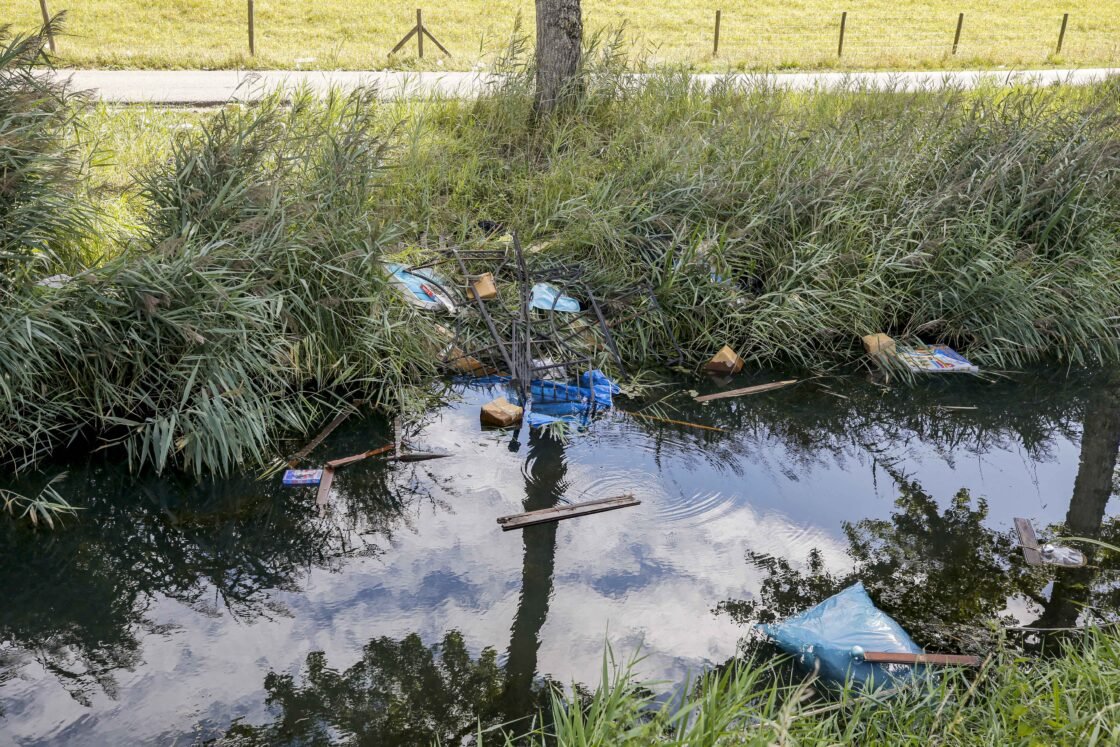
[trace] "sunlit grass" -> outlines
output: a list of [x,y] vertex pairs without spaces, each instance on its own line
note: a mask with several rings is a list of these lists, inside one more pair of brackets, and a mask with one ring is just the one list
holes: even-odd
[[[878,0],[728,3],[717,0],[670,0],[663,3],[584,1],[587,29],[626,25],[629,53],[652,62],[682,63],[704,70],[775,68],[928,68],[988,66],[1099,65],[1116,61],[1120,44],[1120,5],[1114,0],[1024,0],[1011,5],[1001,0],[971,0],[965,3]],[[68,11],[68,35],[58,40],[62,63],[86,67],[157,68],[380,68],[467,69],[499,52],[506,44],[518,13],[531,29],[535,4],[526,0],[474,0],[425,6],[414,2],[355,3],[342,0],[256,0],[257,56],[248,55],[246,1],[217,0],[48,0],[51,12]],[[413,25],[418,4],[424,11],[427,26],[455,56],[446,60],[429,42],[423,61],[417,60],[414,41],[392,60],[387,53]],[[12,0],[1,20],[27,32],[41,21],[36,0]],[[719,57],[712,55],[715,10],[723,10]],[[1071,14],[1062,55],[1054,55],[1063,12]],[[836,59],[841,11],[848,11],[843,59]],[[959,11],[966,13],[958,54],[950,54]]]

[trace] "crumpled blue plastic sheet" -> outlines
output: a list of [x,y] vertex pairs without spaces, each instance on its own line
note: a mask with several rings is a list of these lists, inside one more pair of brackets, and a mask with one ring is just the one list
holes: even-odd
[[799,664],[810,672],[819,667],[819,676],[830,684],[841,685],[850,680],[853,685],[869,690],[924,675],[925,667],[920,665],[872,664],[862,659],[862,652],[923,653],[896,621],[874,606],[861,581],[853,585],[804,612],[779,623],[757,626],[784,651],[796,657]]
[[[620,393],[620,388],[607,376],[597,369],[581,373],[578,379],[578,385],[542,380],[533,380],[530,384],[531,405],[526,419],[531,428],[558,422],[564,422],[584,426],[595,410],[606,409],[613,406],[613,395]],[[481,377],[456,377],[456,382],[485,387],[506,384],[511,381],[510,377],[492,375]]]

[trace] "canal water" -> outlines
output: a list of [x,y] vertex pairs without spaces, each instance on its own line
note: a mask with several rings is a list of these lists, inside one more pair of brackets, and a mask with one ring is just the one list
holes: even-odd
[[[1065,627],[1114,618],[1118,602],[1116,559],[1100,554],[1088,570],[1059,572],[1025,566],[1012,527],[1013,516],[1029,517],[1042,535],[1120,536],[1114,492],[1120,409],[1115,391],[1099,380],[1062,371],[994,378],[948,377],[888,388],[859,375],[811,379],[788,389],[698,406],[688,394],[765,380],[671,380],[564,436],[480,429],[479,409],[495,392],[456,388],[449,403],[407,434],[413,448],[450,453],[445,459],[391,466],[371,460],[338,471],[328,513],[316,510],[314,488],[287,488],[249,475],[199,484],[180,477],[131,477],[124,465],[98,455],[65,466],[64,495],[85,510],[59,531],[34,531],[8,520],[0,523],[0,742],[24,745],[270,743],[355,738],[365,744],[459,743],[474,731],[476,713],[489,725],[533,713],[551,682],[593,688],[600,679],[606,645],[622,660],[641,653],[638,672],[664,690],[745,651],[765,655],[751,625],[799,611],[857,579],[923,644],[942,650],[983,651],[1000,627]],[[637,507],[502,533],[498,516],[623,494],[641,499]],[[313,454],[319,462],[381,446],[392,438],[384,421],[348,422]],[[1012,633],[1014,645],[1041,650],[1035,635]]]

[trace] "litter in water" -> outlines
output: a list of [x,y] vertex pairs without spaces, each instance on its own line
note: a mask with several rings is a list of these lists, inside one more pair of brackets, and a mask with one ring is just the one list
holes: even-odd
[[282,480],[282,484],[286,486],[295,486],[318,485],[323,477],[323,469],[289,469],[284,472]]
[[1083,567],[1087,562],[1084,554],[1079,550],[1051,543],[1041,544],[1036,535],[1033,525],[1029,519],[1016,517],[1013,521],[1020,540],[1023,554],[1027,564],[1036,566],[1049,565],[1058,567],[1071,568]]
[[597,500],[517,514],[498,518],[497,522],[505,532],[539,524],[552,522],[639,505],[642,502],[630,494],[612,498]]
[[786,381],[775,382],[706,395],[698,396],[694,398],[696,402],[706,402],[714,400],[751,395],[782,388],[795,384],[799,380],[784,380]]
[[913,678],[924,664],[973,664],[975,658],[925,654],[898,623],[875,606],[860,581],[804,612],[780,623],[759,626],[760,630],[777,643],[782,650],[796,657],[799,664],[807,670],[817,672],[823,680],[834,685],[842,685],[849,681],[866,689],[876,689],[888,684],[896,684]]
[[740,372],[744,366],[744,362],[738,354],[729,346],[725,345],[705,366],[705,370],[712,373],[729,374],[735,374]]

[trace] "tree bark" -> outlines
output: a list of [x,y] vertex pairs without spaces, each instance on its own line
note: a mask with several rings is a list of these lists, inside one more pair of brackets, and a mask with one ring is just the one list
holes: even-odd
[[536,106],[538,113],[546,114],[556,109],[566,98],[578,95],[580,87],[579,70],[581,61],[582,23],[580,0],[535,0],[536,17]]

